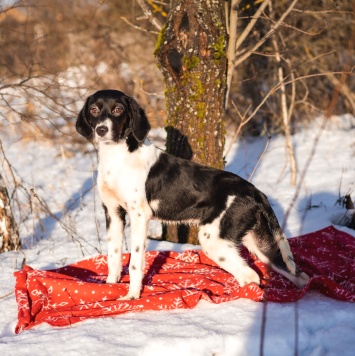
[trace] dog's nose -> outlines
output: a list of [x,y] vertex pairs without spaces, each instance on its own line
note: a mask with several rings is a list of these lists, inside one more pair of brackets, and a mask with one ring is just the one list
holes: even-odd
[[108,127],[103,125],[102,126],[98,126],[96,129],[96,133],[100,136],[103,137],[108,131]]

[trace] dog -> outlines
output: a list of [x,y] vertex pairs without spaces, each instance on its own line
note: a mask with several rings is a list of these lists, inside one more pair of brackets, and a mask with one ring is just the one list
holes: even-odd
[[108,247],[108,272],[107,283],[116,283],[120,280],[122,265],[122,244],[124,236],[125,217],[128,213],[131,223],[131,257],[129,269],[130,281],[128,294],[120,299],[136,299],[140,297],[145,263],[144,259],[149,219],[158,219],[166,223],[198,224],[199,228],[198,238],[204,253],[222,268],[233,275],[241,287],[251,283],[260,284],[260,277],[246,262],[239,253],[239,247],[241,243],[260,260],[287,278],[300,288],[304,287],[309,279],[308,275],[298,269],[295,263],[287,240],[265,195],[249,182],[232,173],[200,165],[196,163],[173,156],[155,147],[146,137],[151,127],[144,111],[133,98],[118,90],[101,90],[88,97],[76,120],[76,128],[79,134],[98,146],[99,163],[97,180],[99,193],[103,204],[106,220]]

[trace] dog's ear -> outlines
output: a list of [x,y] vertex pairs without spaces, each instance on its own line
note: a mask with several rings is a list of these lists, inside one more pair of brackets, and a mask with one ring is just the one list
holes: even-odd
[[88,121],[89,113],[88,109],[91,96],[89,96],[86,101],[84,105],[77,118],[76,124],[76,128],[77,132],[83,136],[88,140],[91,142],[92,140],[93,142],[94,135],[94,131],[92,127],[89,123]]
[[130,120],[129,127],[134,137],[138,142],[139,144],[143,143],[151,127],[144,111],[133,98],[129,97],[128,99],[129,107],[129,112]]

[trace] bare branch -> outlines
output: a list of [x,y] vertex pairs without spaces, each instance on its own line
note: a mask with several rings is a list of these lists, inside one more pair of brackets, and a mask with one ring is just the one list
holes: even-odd
[[339,89],[341,93],[348,101],[351,107],[352,111],[352,112],[355,116],[355,94],[353,93],[345,82],[341,85],[340,86],[340,82],[333,73],[329,73],[326,75],[328,79],[332,84],[334,87],[338,87],[341,89]]
[[235,66],[234,65],[235,56],[236,50],[237,28],[238,15],[237,6],[241,0],[232,0],[231,8],[230,12],[229,31],[229,38],[227,52],[228,63],[227,74],[227,89],[225,107],[227,108],[232,79]]
[[129,21],[126,17],[121,16],[121,19],[130,26],[135,29],[141,31],[149,33],[157,34],[158,36],[159,32],[155,31],[152,31],[139,26],[135,25]]
[[[307,160],[304,168],[300,176],[299,183],[298,183],[292,200],[285,214],[284,219],[282,225],[282,229],[284,230],[288,218],[299,195],[307,172],[309,168],[317,149],[318,143],[323,133],[329,118],[330,118],[333,113],[336,104],[338,100],[339,94],[349,72],[345,71],[341,72],[341,78],[337,87],[334,89],[330,104],[328,106],[325,113],[322,124],[319,129],[313,141],[312,148],[309,156]],[[346,70],[349,66],[349,63],[345,63],[344,67]]]
[[101,252],[100,250],[91,244],[86,241],[75,229],[63,223],[56,215],[52,213],[48,206],[47,207],[46,203],[41,200],[33,188],[30,190],[34,198],[38,201],[40,205],[44,210],[47,213],[54,219],[58,222],[61,227],[65,230],[72,239],[74,241],[78,243],[81,249],[83,255],[84,257],[84,248],[90,255],[90,253],[83,244],[82,241],[84,242],[94,249],[99,253]]
[[13,294],[14,294],[14,291],[10,292],[0,297],[0,300],[4,299]]
[[268,136],[268,139],[265,146],[263,151],[258,160],[253,170],[248,179],[249,182],[252,178],[258,167],[266,152],[271,141],[271,136]]
[[254,45],[254,47],[246,52],[245,54],[234,60],[234,66],[236,67],[249,57],[252,54],[272,35],[283,22],[284,20],[289,14],[292,10],[296,4],[298,0],[294,0],[290,5],[289,7],[283,14],[278,21],[277,21],[260,41]]
[[155,28],[159,30],[159,32],[162,28],[162,25],[158,19],[154,17],[151,11],[148,6],[145,2],[144,0],[136,0],[139,5],[143,11],[144,15],[145,16],[141,18],[148,19],[155,27]]
[[[284,82],[284,72],[283,68],[281,64],[281,58],[280,54],[279,47],[274,34],[272,37],[272,42],[275,49],[275,58],[278,65],[277,71],[280,84],[281,94],[281,107],[285,138],[286,144],[286,148],[289,158],[290,162],[291,182],[291,187],[296,185],[297,172],[296,161],[293,147],[291,138],[290,125],[290,121],[291,115],[288,111],[287,105],[286,88]],[[274,15],[272,7],[272,2],[269,6],[272,18]],[[294,88],[294,81],[291,82]]]
[[233,101],[232,100],[232,104],[236,110],[241,120],[241,123],[234,134],[230,144],[226,151],[224,157],[227,157],[232,147],[232,146],[236,141],[242,127],[242,125],[241,125],[244,121],[247,114],[251,107],[251,105],[250,104],[243,116],[240,113],[237,107]]
[[240,36],[238,38],[236,42],[235,48],[236,52],[240,46],[245,40],[261,15],[266,7],[269,3],[272,0],[264,0],[255,14],[252,18],[251,20]]

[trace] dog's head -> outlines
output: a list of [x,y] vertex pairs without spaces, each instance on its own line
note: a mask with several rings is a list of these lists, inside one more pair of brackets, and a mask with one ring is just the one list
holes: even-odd
[[120,140],[125,139],[129,150],[133,151],[143,143],[150,129],[150,124],[143,110],[134,99],[117,90],[101,90],[88,97],[83,107],[78,116],[76,124],[76,128],[78,132],[90,141],[109,143],[118,143]]

